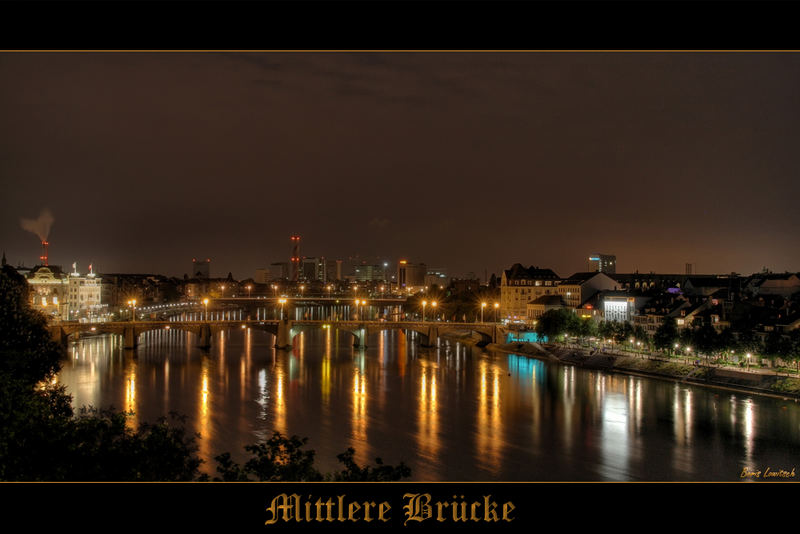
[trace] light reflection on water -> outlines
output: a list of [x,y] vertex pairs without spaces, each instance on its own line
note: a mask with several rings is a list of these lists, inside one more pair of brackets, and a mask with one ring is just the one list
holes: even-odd
[[390,464],[406,461],[416,480],[737,480],[743,466],[792,469],[800,439],[800,406],[795,402],[690,386],[685,384],[603,373],[549,363],[521,356],[494,353],[444,340],[434,349],[420,348],[415,338],[393,330],[369,335],[367,349],[354,348],[351,335],[334,329],[306,330],[297,335],[292,351],[275,351],[271,334],[247,328],[218,333],[208,351],[197,349],[195,336],[176,329],[145,333],[136,352],[125,351],[114,336],[85,337],[71,347],[59,379],[74,397],[74,405],[112,406],[135,412],[128,424],[154,420],[172,410],[188,416],[189,431],[200,433],[199,453],[207,462],[203,470],[215,474],[214,456],[228,450],[240,462],[247,459],[242,446],[270,437],[274,431],[308,437],[322,471],[339,469],[335,456],[353,446],[358,463],[372,462],[377,455]]

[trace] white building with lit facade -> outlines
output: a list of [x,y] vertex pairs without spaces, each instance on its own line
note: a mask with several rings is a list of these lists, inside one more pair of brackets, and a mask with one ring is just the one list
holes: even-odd
[[104,312],[106,307],[101,303],[102,289],[101,283],[102,279],[93,273],[92,266],[89,266],[89,273],[82,275],[77,271],[77,265],[73,262],[73,270],[67,278],[68,290],[68,320],[76,320],[93,322],[100,319]]

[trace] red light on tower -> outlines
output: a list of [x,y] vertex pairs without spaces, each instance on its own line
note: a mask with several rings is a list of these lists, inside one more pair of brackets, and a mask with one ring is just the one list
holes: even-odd
[[300,265],[300,235],[292,235],[291,240],[293,244],[293,248],[291,258],[291,266],[292,270],[291,275],[293,281],[297,281],[299,277]]
[[49,243],[45,240],[43,240],[42,242],[41,240],[42,248],[42,256],[40,256],[40,260],[42,261],[44,266],[48,266],[48,247]]

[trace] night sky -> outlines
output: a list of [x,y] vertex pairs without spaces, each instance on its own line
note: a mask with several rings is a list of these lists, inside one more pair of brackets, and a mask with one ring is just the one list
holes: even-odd
[[800,53],[525,53],[0,53],[0,245],[11,264],[35,265],[41,250],[36,236],[22,228],[20,218],[36,218],[44,207],[53,213],[49,262],[67,267],[75,260],[83,272],[90,261],[98,272],[147,272],[183,276],[193,257],[212,258],[212,276],[253,277],[255,269],[290,257],[290,233],[301,233],[303,256],[381,256],[448,268],[451,275],[496,273],[516,262],[550,268],[563,277],[584,269],[591,252],[617,254],[618,272],[647,271],[682,273],[687,262],[702,273],[800,270],[798,199],[800,195]]

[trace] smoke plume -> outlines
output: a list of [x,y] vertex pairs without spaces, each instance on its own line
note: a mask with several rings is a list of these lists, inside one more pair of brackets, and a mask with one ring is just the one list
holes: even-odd
[[22,228],[35,234],[39,237],[40,241],[47,241],[48,236],[52,225],[55,219],[49,209],[44,208],[37,219],[21,219],[20,221]]

